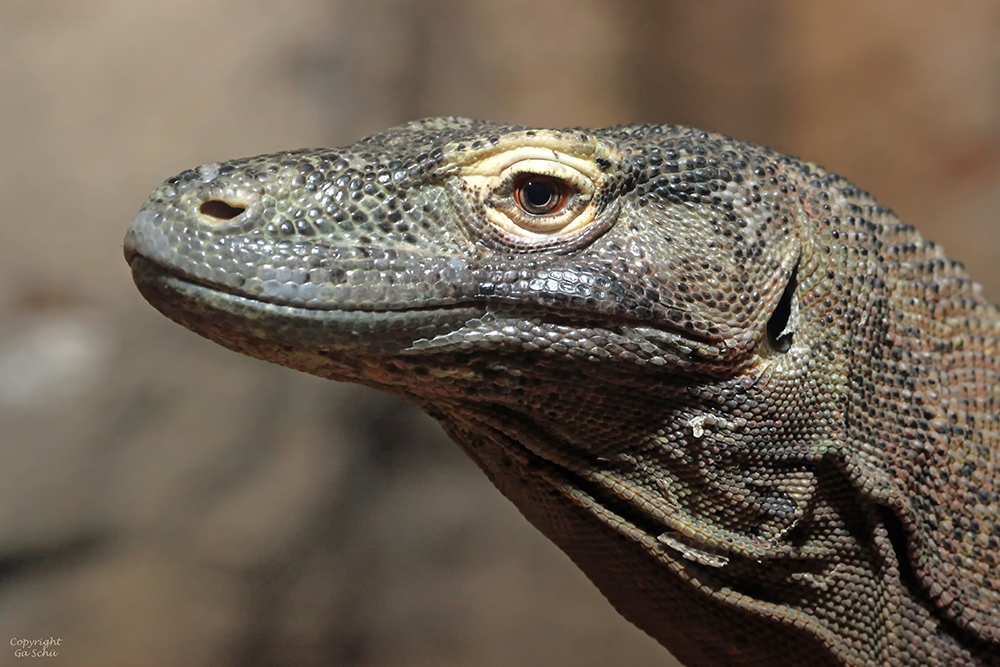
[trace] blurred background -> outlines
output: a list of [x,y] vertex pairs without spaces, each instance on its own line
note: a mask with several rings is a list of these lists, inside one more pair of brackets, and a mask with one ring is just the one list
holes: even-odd
[[683,123],[723,132],[802,156],[848,176],[963,261],[995,300],[1000,292],[1000,2],[804,1],[392,0],[3,0],[0,4],[0,665],[19,664],[8,639],[61,637],[54,665],[299,665],[388,666],[674,664],[664,650],[618,617],[561,553],[534,532],[427,418],[388,396],[299,374],[227,352],[170,323],[140,300],[121,255],[121,240],[129,220],[158,181],[199,163],[299,147],[340,145],[406,120],[431,115],[463,115],[542,126],[605,125],[635,121]]

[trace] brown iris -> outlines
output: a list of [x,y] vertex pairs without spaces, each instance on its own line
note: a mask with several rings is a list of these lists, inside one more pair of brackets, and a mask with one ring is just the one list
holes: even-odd
[[554,214],[564,210],[570,197],[570,188],[566,183],[553,177],[535,174],[524,174],[516,180],[514,188],[514,199],[518,206],[526,213],[537,216]]

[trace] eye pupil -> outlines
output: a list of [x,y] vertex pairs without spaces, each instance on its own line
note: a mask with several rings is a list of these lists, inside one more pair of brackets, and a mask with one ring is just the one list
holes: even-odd
[[515,195],[518,205],[526,212],[533,215],[543,215],[555,212],[562,203],[562,188],[559,182],[551,178],[533,175],[518,183],[515,190]]
[[532,180],[527,183],[524,187],[525,201],[535,207],[545,207],[555,196],[554,188],[551,183]]

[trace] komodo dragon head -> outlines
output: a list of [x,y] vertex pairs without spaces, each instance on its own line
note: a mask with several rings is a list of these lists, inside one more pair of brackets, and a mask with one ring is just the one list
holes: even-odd
[[[896,470],[918,450],[895,425],[903,405],[913,405],[915,366],[904,381],[884,357],[898,328],[889,315],[907,299],[893,284],[906,262],[944,261],[936,249],[849,183],[816,167],[728,137],[671,125],[549,131],[447,117],[413,122],[335,150],[303,150],[201,166],[163,182],[134,219],[124,245],[141,294],[169,318],[228,348],[323,377],[373,386],[402,396],[432,415],[526,517],[574,560],[621,612],[691,666],[882,664],[984,664],[1000,634],[995,593],[980,590],[978,565],[935,572],[942,541],[922,485]],[[917,408],[914,426],[933,453],[938,417]],[[911,394],[887,409],[897,379]],[[952,544],[960,559],[976,553]],[[969,297],[967,309],[990,308]]]

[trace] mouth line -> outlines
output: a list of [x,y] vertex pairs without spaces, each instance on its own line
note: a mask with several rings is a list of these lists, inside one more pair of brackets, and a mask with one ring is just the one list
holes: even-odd
[[465,309],[476,306],[485,307],[488,303],[479,301],[458,301],[434,305],[392,308],[388,307],[356,308],[330,307],[313,307],[270,298],[260,295],[252,295],[224,285],[197,277],[165,265],[137,252],[130,248],[125,248],[126,261],[134,274],[137,270],[156,275],[158,279],[196,288],[200,290],[250,303],[255,303],[263,306],[317,313],[385,313],[433,312],[454,309]]
[[333,308],[320,308],[284,302],[246,293],[184,273],[152,259],[127,246],[124,251],[126,261],[134,273],[140,272],[154,274],[157,280],[210,293],[216,296],[239,301],[245,304],[296,312],[320,314],[390,315],[395,314],[440,313],[450,311],[486,311],[490,306],[507,305],[522,311],[528,310],[547,313],[547,320],[556,320],[576,324],[584,322],[611,330],[617,327],[640,328],[647,327],[696,345],[713,345],[719,342],[708,336],[699,336],[689,331],[627,316],[603,314],[577,309],[491,298],[459,300],[431,305],[416,305],[411,307]]

